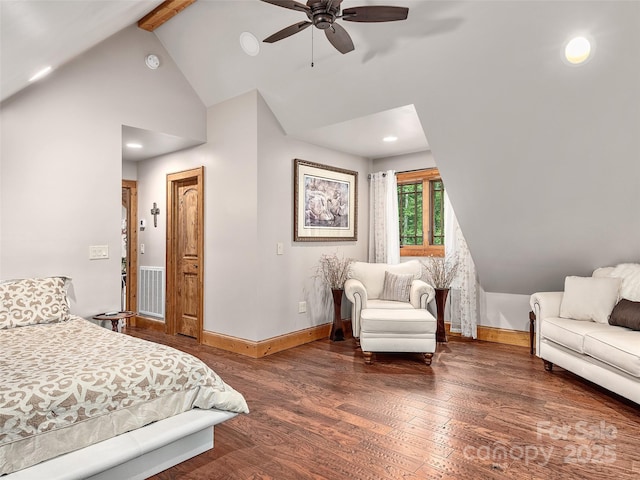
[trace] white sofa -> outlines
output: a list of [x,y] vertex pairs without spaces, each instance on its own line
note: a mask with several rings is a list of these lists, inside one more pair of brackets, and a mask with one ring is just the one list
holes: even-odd
[[[607,295],[592,291],[581,291],[584,305],[593,306],[594,318],[600,315],[600,319],[593,321],[584,318],[585,312],[570,314],[580,309],[575,283],[567,283],[571,278],[585,281],[577,277],[568,277],[565,281],[565,292],[541,292],[533,294],[530,299],[531,308],[536,317],[536,355],[542,359],[546,370],[550,372],[555,364],[640,405],[640,332],[629,328],[608,324],[612,309],[620,299],[625,299],[635,302],[640,302],[640,264],[622,264],[615,267],[607,267],[594,270],[592,277],[586,277],[586,281],[595,286],[599,279],[609,279],[620,278],[617,296],[609,305],[605,299]],[[602,311],[595,315],[597,309]]]

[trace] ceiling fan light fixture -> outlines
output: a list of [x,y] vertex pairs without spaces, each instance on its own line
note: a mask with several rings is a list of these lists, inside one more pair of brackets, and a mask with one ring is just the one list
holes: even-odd
[[335,20],[335,15],[328,13],[321,13],[313,15],[313,20],[314,26],[319,29],[324,30],[331,27]]
[[246,54],[250,56],[258,56],[260,48],[259,42],[255,36],[249,32],[242,32],[240,36],[240,43],[241,47]]
[[340,11],[342,0],[308,0],[306,5],[295,0],[262,0],[262,2],[271,4],[280,7],[304,13],[308,19],[289,26],[271,35],[263,40],[266,43],[274,43],[295,34],[312,25],[325,32],[326,37],[336,50],[343,54],[349,53],[354,50],[353,42],[347,31],[335,21],[340,20],[351,22],[387,22],[407,19],[409,9],[405,7],[373,5],[354,7]]

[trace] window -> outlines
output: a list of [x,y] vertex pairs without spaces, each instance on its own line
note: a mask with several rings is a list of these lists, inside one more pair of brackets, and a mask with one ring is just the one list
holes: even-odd
[[444,186],[437,168],[401,173],[397,173],[400,235],[400,256],[444,256]]

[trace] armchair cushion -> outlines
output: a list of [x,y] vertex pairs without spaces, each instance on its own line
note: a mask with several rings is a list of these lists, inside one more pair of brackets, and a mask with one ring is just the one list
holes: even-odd
[[385,275],[383,289],[380,298],[382,300],[389,300],[403,302],[409,302],[411,284],[414,279],[414,274],[395,274],[385,271]]

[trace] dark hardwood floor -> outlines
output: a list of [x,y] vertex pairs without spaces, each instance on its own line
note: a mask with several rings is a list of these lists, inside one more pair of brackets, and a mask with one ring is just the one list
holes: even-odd
[[595,479],[640,479],[640,407],[556,367],[552,374],[544,371],[541,359],[530,355],[527,348],[449,338],[449,343],[439,345],[431,367],[425,366],[419,355],[377,355],[375,365],[366,366],[352,339],[333,343],[325,339],[257,360],[197,344],[191,339],[129,327],[127,334],[170,345],[196,355],[213,368],[226,382],[245,395],[252,413],[235,417],[215,428],[214,449],[156,475],[154,479],[332,479],[380,480],[389,479]]

